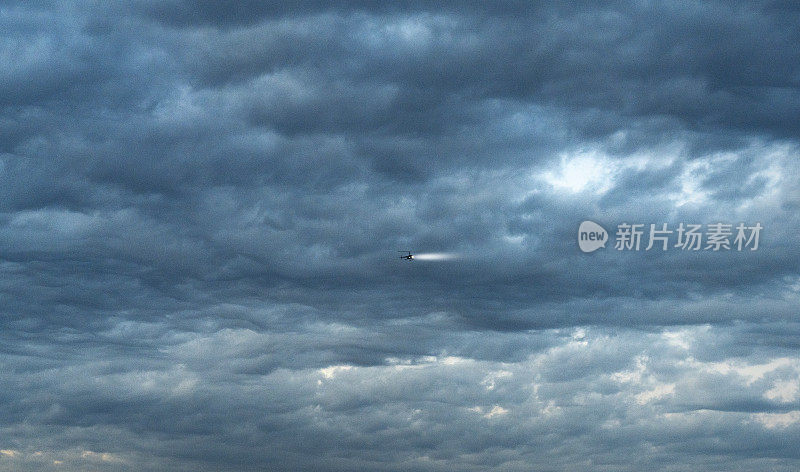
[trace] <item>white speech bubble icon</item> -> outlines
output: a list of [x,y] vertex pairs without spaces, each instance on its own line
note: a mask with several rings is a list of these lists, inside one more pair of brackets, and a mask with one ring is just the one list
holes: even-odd
[[602,247],[604,247],[608,239],[608,234],[604,228],[598,224],[591,221],[583,221],[580,225],[578,231],[578,243],[580,250],[586,253],[592,252]]

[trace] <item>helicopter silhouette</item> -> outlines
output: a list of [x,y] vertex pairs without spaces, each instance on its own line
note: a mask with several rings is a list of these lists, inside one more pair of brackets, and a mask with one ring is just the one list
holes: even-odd
[[402,253],[404,252],[408,254],[401,256],[399,256],[400,259],[413,260],[414,258],[413,254],[409,251],[397,251]]

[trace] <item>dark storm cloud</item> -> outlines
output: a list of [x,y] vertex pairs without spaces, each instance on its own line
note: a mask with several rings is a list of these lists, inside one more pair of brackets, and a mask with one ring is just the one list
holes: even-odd
[[[507,470],[642,469],[796,470],[800,409],[797,309],[800,296],[798,145],[800,11],[789,2],[608,2],[402,2],[138,2],[128,3],[5,2],[0,8],[0,360],[0,470]],[[576,248],[576,228],[587,218],[614,232],[618,223],[762,223],[759,251],[621,252],[612,247],[587,255]],[[398,249],[459,254],[455,260],[405,262],[395,256]]]
[[[502,2],[488,10],[468,4],[453,6],[409,4],[400,7],[371,9],[363,5],[347,10],[326,4],[274,18],[267,14],[262,22],[242,24],[238,29],[203,29],[197,35],[188,35],[185,56],[196,77],[207,77],[211,84],[254,77],[281,70],[313,70],[322,78],[343,78],[400,85],[412,105],[405,112],[419,111],[419,119],[429,117],[429,107],[455,96],[468,99],[487,97],[522,99],[622,114],[619,120],[657,115],[671,116],[695,127],[729,127],[770,132],[784,136],[796,131],[790,118],[798,106],[797,87],[796,12],[777,11],[764,5],[715,3],[655,6],[633,2],[611,3],[604,7],[580,8],[560,6],[533,8]],[[210,19],[219,8],[185,3],[172,11],[189,10]],[[230,24],[220,11],[218,26]],[[403,125],[403,116],[396,116],[391,124]],[[432,126],[442,126],[441,120],[433,120]]]

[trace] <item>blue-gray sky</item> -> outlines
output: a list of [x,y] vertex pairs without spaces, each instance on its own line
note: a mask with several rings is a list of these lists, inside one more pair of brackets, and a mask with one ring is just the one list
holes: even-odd
[[[350,471],[575,471],[791,471],[800,468],[800,59],[800,10],[794,2],[547,2],[236,2],[197,1],[0,2],[0,471]],[[762,224],[757,251],[616,251],[612,245],[588,255],[577,249],[577,227],[584,220],[597,221],[613,233],[619,223]],[[402,262],[396,250],[459,253],[454,260]]]

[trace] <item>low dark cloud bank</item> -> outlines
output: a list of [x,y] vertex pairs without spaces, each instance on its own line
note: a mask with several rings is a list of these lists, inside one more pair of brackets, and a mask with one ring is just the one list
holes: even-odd
[[[0,8],[0,470],[130,471],[351,470],[607,470],[797,470],[800,433],[800,215],[800,9],[792,2],[486,2],[154,2],[10,2]],[[613,233],[618,223],[762,223],[758,251],[617,251],[579,252],[575,231],[582,220],[598,221]],[[395,257],[397,249],[459,254],[454,260],[405,262]]]

